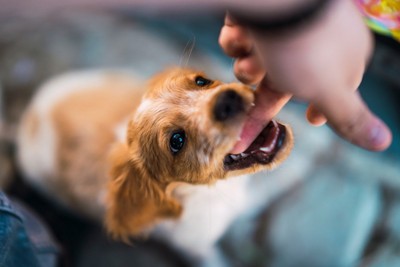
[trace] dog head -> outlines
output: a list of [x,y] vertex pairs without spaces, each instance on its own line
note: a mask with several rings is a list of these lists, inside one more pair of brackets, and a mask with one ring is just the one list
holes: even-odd
[[111,175],[112,179],[109,190],[109,205],[106,216],[107,228],[114,236],[125,239],[132,235],[137,235],[158,220],[165,218],[177,218],[181,213],[182,207],[169,193],[176,182],[195,184],[212,184],[221,179],[273,167],[286,158],[292,146],[292,134],[288,127],[272,121],[245,152],[237,155],[229,154],[239,136],[248,112],[252,105],[254,98],[253,90],[245,85],[237,83],[226,84],[209,79],[202,73],[190,70],[178,69],[171,69],[156,76],[149,82],[147,92],[140,105],[134,113],[129,123],[126,143],[117,145],[111,157],[112,165]]

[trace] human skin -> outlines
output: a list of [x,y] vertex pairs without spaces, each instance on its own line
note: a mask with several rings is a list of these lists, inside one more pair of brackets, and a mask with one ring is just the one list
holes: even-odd
[[385,124],[369,110],[357,91],[359,85],[372,50],[372,38],[359,13],[351,1],[345,0],[336,0],[329,4],[323,14],[310,23],[295,31],[289,31],[284,34],[271,34],[267,32],[256,31],[237,24],[233,18],[227,15],[224,26],[221,31],[219,42],[225,53],[235,58],[234,71],[237,77],[243,82],[257,85],[255,105],[251,112],[238,142],[232,152],[237,153],[244,151],[265,126],[281,109],[289,100],[293,96],[310,104],[307,113],[307,118],[310,123],[316,125],[321,125],[327,122],[337,134],[354,144],[363,148],[375,151],[383,150],[390,145],[392,138],[391,132]]

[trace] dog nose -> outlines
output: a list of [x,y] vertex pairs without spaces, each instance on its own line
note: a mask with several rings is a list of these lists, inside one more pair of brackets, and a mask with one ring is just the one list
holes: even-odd
[[214,107],[214,116],[217,121],[225,121],[234,117],[238,114],[244,111],[244,101],[241,95],[240,95],[235,91],[231,89],[223,92],[217,97],[215,106]]

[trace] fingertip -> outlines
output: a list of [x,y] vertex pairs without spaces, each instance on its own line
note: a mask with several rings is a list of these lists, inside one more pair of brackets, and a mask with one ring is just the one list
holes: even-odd
[[363,121],[359,121],[359,123],[356,131],[352,131],[350,135],[348,131],[342,136],[347,139],[352,143],[358,146],[367,150],[374,151],[382,151],[388,148],[392,141],[392,134],[390,130],[383,121],[371,113],[367,115]]
[[239,57],[243,57],[249,55],[253,48],[253,44],[251,39],[247,35],[246,30],[240,27],[236,26],[223,26],[220,33],[218,40],[219,45],[228,56],[236,58]]
[[[327,117],[329,125],[343,138],[360,147],[372,151],[381,151],[387,149],[390,145],[392,141],[392,136],[391,132],[384,122],[371,112],[362,99],[359,93],[342,93],[340,94],[332,94],[328,97],[324,98],[325,101],[321,101],[315,104],[317,109],[319,110]],[[340,108],[337,107],[339,102]]]
[[327,119],[324,117],[317,117],[319,118],[315,117],[311,118],[307,117],[308,122],[313,126],[318,127],[325,125],[327,123]]
[[375,117],[375,121],[373,123],[370,127],[368,134],[369,135],[365,143],[361,145],[367,149],[374,151],[382,151],[388,148],[392,142],[392,134],[389,128],[380,119],[376,118]]
[[318,127],[324,125],[327,121],[326,117],[320,112],[311,104],[310,105],[307,109],[306,113],[306,117],[309,123],[314,126]]

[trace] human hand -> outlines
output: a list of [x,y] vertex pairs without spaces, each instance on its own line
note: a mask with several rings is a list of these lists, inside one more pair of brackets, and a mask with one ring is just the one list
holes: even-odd
[[320,125],[326,122],[341,136],[356,145],[371,150],[383,150],[391,144],[391,133],[385,124],[370,111],[356,90],[360,83],[369,57],[372,49],[372,39],[358,12],[351,2],[346,0],[341,0],[333,2],[328,11],[305,29],[286,35],[263,34],[239,25],[228,15],[225,20],[225,24],[221,31],[219,41],[226,54],[235,58],[234,69],[235,74],[242,82],[250,84],[258,84],[256,91],[256,102],[243,129],[240,140],[236,145],[232,152],[239,153],[246,149],[263,128],[280,110],[287,102],[292,95],[310,104],[307,113],[307,118],[313,125]]

